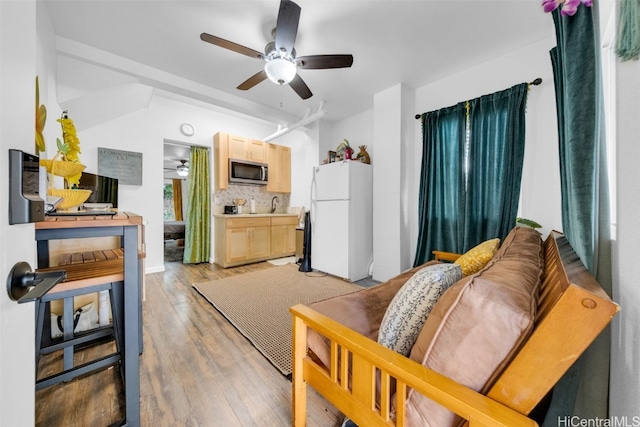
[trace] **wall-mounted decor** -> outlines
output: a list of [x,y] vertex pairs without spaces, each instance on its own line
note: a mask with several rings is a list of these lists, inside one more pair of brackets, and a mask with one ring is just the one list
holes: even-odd
[[142,185],[142,153],[103,148],[98,147],[98,174],[109,177],[117,178],[120,185]]
[[187,123],[183,123],[182,125],[181,123],[180,129],[181,133],[185,135],[186,136],[193,136],[195,132],[194,128],[191,124]]

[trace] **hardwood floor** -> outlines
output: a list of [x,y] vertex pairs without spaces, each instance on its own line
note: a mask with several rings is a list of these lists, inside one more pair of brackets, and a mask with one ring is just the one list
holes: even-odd
[[[243,336],[202,297],[192,288],[191,284],[273,267],[266,262],[235,268],[223,269],[211,264],[185,265],[179,262],[165,263],[166,272],[146,275],[146,300],[143,304],[144,350],[140,358],[141,426],[291,426],[291,383]],[[110,368],[89,376],[47,388],[36,392],[36,425],[44,427],[67,426],[107,426],[121,419],[123,402],[118,368]],[[328,427],[339,426],[342,418],[336,409],[309,388],[307,426]],[[40,358],[40,372],[46,373],[61,367],[61,352]],[[77,360],[107,351],[110,343],[80,351],[76,356]]]

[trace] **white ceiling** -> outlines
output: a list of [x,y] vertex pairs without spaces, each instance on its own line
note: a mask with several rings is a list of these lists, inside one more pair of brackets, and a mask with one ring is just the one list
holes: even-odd
[[[90,104],[104,106],[100,114],[89,114],[80,121],[90,126],[96,117],[105,118],[114,103],[119,103],[119,110],[143,108],[154,94],[184,98],[212,108],[223,108],[281,125],[296,124],[304,115],[322,108],[326,111],[325,120],[336,121],[372,108],[374,94],[399,83],[416,88],[550,36],[554,30],[551,16],[543,12],[539,0],[440,0],[297,0],[301,13],[295,47],[298,56],[328,54],[353,54],[354,62],[352,68],[323,70],[299,70],[300,75],[314,94],[309,100],[301,100],[291,88],[279,86],[267,80],[247,91],[236,90],[239,84],[262,69],[263,62],[202,41],[199,34],[206,32],[259,51],[270,41],[279,8],[279,0],[44,0],[56,33],[58,99],[64,109],[76,109],[76,118],[85,108],[74,108],[74,100],[90,97]],[[165,143],[165,178],[178,177],[169,171],[189,156],[188,147]],[[538,76],[523,76],[524,80]]]
[[[271,38],[279,7],[279,0],[219,0],[201,1],[179,0],[44,0],[56,33],[59,58],[104,68],[106,74],[119,75],[120,84],[135,82],[154,87],[156,91],[179,94],[277,123],[290,124],[302,118],[306,112],[313,111],[323,102],[327,120],[338,120],[372,108],[374,94],[399,83],[416,88],[552,35],[554,30],[551,15],[543,13],[540,0],[409,1],[405,0],[296,0],[302,9],[295,47],[298,56],[321,54],[353,54],[354,62],[352,68],[327,70],[302,70],[298,72],[314,94],[309,100],[301,100],[290,87],[281,87],[267,80],[247,91],[239,91],[235,87],[262,68],[263,62],[201,41],[199,35],[206,32],[260,51]],[[107,90],[115,83],[102,81],[96,71],[82,75],[82,66],[64,66],[65,61],[59,59],[58,82],[70,98],[76,93]]]

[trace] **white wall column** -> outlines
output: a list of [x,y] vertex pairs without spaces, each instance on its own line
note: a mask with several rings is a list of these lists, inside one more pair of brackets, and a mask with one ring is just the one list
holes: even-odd
[[409,152],[408,147],[413,139],[412,126],[408,126],[406,118],[413,116],[413,93],[403,85],[399,84],[379,93],[374,96],[374,106],[373,135],[375,154],[372,158],[373,170],[373,228],[374,232],[373,241],[374,260],[373,279],[383,281],[393,277],[409,267],[413,261],[409,259],[408,239],[410,231],[407,222],[408,214],[407,187],[403,185],[410,175],[407,169],[410,164],[407,157]]

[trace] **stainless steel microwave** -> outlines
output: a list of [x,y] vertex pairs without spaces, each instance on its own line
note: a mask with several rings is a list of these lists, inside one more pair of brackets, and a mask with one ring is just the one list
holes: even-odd
[[267,164],[229,158],[229,182],[234,183],[261,185],[266,185],[268,182],[268,166]]

